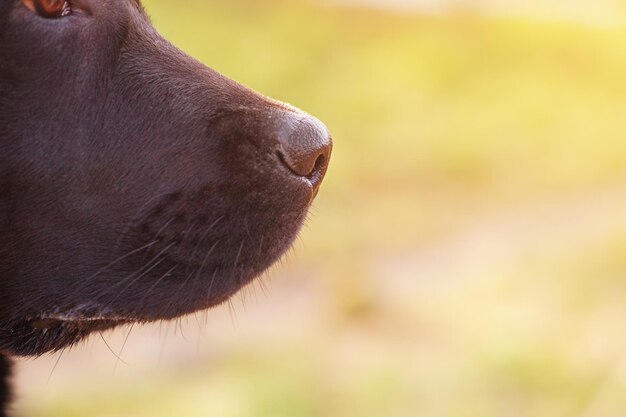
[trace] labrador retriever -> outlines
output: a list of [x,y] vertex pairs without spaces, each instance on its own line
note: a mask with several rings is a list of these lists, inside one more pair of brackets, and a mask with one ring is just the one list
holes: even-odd
[[274,263],[290,247],[325,174],[333,146],[328,131],[320,121],[287,104],[260,95],[193,60],[157,34],[138,0],[0,0],[0,410],[9,400],[10,357],[38,355],[71,346],[92,333],[128,323],[171,319],[222,303]]

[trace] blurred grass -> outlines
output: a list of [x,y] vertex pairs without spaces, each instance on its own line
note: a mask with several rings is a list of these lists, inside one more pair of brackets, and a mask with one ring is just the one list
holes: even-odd
[[[626,287],[626,143],[624,139],[626,108],[626,28],[542,22],[510,17],[490,18],[466,12],[435,16],[322,6],[306,2],[189,0],[178,2],[151,0],[145,3],[158,29],[176,45],[221,72],[264,93],[295,104],[325,121],[336,138],[332,165],[311,218],[288,268],[278,268],[262,303],[276,304],[279,315],[307,316],[305,328],[294,328],[267,320],[264,330],[273,325],[284,333],[268,347],[261,334],[251,345],[242,341],[212,353],[207,360],[134,377],[87,383],[37,399],[25,393],[21,406],[24,416],[231,416],[470,417],[474,416],[621,417],[626,407],[626,335],[623,330]],[[294,282],[318,282],[311,297],[317,309],[288,312],[276,289]]]

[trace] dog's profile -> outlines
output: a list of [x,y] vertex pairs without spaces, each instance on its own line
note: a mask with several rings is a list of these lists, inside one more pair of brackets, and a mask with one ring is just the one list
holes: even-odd
[[37,355],[72,345],[92,332],[127,323],[169,319],[220,304],[275,262],[291,245],[325,174],[331,151],[331,140],[323,123],[291,106],[262,96],[226,78],[189,57],[160,37],[151,25],[138,0],[0,0],[0,409],[5,409],[9,394],[10,356]]

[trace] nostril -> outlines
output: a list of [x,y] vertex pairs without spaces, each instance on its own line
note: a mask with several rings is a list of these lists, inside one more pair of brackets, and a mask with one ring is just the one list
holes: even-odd
[[313,170],[311,171],[307,177],[310,179],[318,173],[324,170],[326,166],[327,157],[324,154],[320,154],[316,160],[314,166]]
[[327,129],[320,121],[308,115],[301,113],[289,112],[283,120],[279,137],[279,148],[276,153],[279,161],[294,174],[300,177],[305,177],[316,184],[320,182],[326,170],[328,163],[332,146],[332,142]]
[[291,164],[286,161],[285,157],[281,151],[277,151],[276,154],[281,163],[285,166],[294,174],[301,177],[305,177],[310,180],[313,180],[319,173],[324,171],[326,167],[326,163],[327,159],[326,155],[322,154],[319,155],[310,169],[306,171],[299,171],[293,168]]

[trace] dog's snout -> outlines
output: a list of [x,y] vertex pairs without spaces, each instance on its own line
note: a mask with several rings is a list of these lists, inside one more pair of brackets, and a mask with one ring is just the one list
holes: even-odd
[[315,185],[319,185],[326,171],[332,148],[332,141],[327,128],[321,121],[307,114],[292,112],[288,112],[281,121],[279,132],[279,143],[278,156],[282,163],[295,175],[308,178]]

